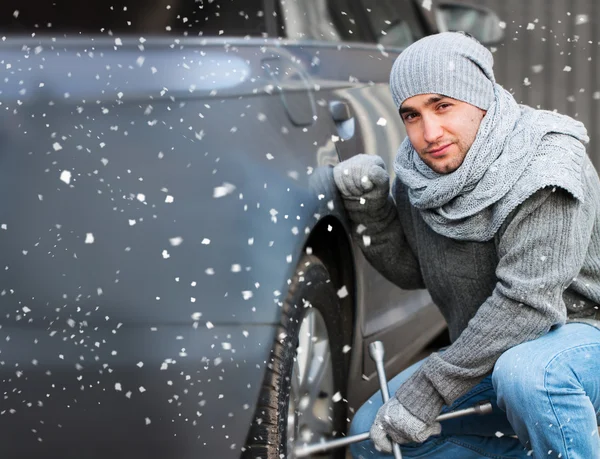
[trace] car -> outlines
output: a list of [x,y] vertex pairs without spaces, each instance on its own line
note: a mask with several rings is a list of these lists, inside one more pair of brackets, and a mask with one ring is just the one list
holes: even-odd
[[380,386],[366,349],[376,339],[385,343],[387,374],[395,374],[444,335],[445,322],[425,290],[404,291],[381,276],[361,254],[332,178],[332,166],[359,153],[381,155],[393,176],[391,163],[405,132],[388,89],[388,73],[397,54],[416,39],[457,24],[483,34],[490,43],[502,37],[494,13],[477,7],[406,0],[164,0],[142,1],[8,0],[0,6],[2,30],[0,100],[1,181],[0,242],[3,264],[0,277],[0,354],[2,390],[0,457],[77,459],[293,457],[296,446],[344,435],[353,411]]

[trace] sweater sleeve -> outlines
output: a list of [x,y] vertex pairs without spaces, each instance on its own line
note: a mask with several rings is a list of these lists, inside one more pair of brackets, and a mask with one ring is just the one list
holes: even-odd
[[566,323],[566,309],[562,295],[581,269],[589,246],[595,217],[587,212],[583,204],[561,188],[544,188],[534,194],[509,215],[496,237],[499,260],[496,270],[497,283],[490,297],[483,303],[460,336],[442,353],[433,353],[415,374],[398,389],[396,396],[411,413],[427,423],[431,423],[439,414],[443,405],[449,405],[491,373],[495,363],[502,353],[517,345],[537,338],[548,332],[552,326]]
[[352,237],[372,266],[389,281],[406,290],[425,288],[418,260],[407,241],[396,204],[392,196],[388,196],[386,200],[378,200],[346,201],[345,206],[352,223]]

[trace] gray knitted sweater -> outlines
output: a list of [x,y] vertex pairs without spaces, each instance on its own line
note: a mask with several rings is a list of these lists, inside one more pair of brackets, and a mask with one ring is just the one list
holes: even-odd
[[[433,353],[422,366],[397,392],[400,402],[415,416],[428,423],[432,422],[444,404],[449,405],[490,374],[496,361],[504,351],[516,345],[542,336],[553,326],[575,319],[600,319],[600,181],[587,155],[585,161],[584,201],[578,200],[562,188],[550,187],[539,190],[509,214],[493,238],[485,242],[458,241],[440,235],[432,230],[410,204],[405,186],[396,178],[388,202],[367,202],[358,208],[348,209],[350,218],[355,226],[361,224],[368,228],[359,235],[353,230],[355,240],[371,264],[390,281],[404,289],[427,289],[448,323],[452,344],[443,354]],[[370,235],[370,244],[365,247],[363,235]]]

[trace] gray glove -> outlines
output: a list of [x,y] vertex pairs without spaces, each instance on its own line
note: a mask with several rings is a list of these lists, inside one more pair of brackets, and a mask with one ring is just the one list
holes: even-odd
[[438,421],[429,426],[413,415],[403,407],[396,397],[391,397],[378,411],[373,424],[370,430],[370,437],[374,444],[377,450],[388,453],[392,453],[392,444],[388,436],[396,443],[403,444],[412,442],[421,443],[428,439],[432,435],[439,435],[441,432],[441,426]]
[[385,164],[381,157],[375,155],[359,154],[348,159],[338,164],[334,168],[334,179],[337,187],[344,200],[358,201],[362,198],[365,200],[380,200],[383,198],[387,199],[389,192],[389,182],[390,178],[385,168]]

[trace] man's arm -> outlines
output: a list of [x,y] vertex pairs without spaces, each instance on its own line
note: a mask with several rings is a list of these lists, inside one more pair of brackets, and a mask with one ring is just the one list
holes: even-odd
[[[396,205],[389,193],[389,176],[385,170],[383,160],[376,156],[363,154],[356,156],[337,165],[334,170],[334,177],[352,224],[352,237],[372,266],[392,283],[404,289],[414,289],[425,288],[417,258],[407,242]],[[368,191],[362,188],[368,183]]]
[[387,200],[373,205],[369,209],[348,211],[353,224],[353,238],[362,251],[366,258],[375,269],[395,285],[407,290],[425,288],[417,258],[408,243],[401,223],[396,205],[392,197],[388,196]]
[[455,342],[443,353],[433,353],[418,371],[398,389],[396,397],[407,410],[427,424],[432,423],[444,404],[449,405],[479,382],[492,371],[495,363],[503,352],[521,343],[536,339],[549,331],[552,326],[566,322],[566,308],[562,296],[564,291],[578,274],[584,261],[591,236],[595,216],[565,190],[545,188],[537,192],[518,208],[500,230],[498,247],[499,263],[496,270],[497,284],[492,294],[484,303]]

